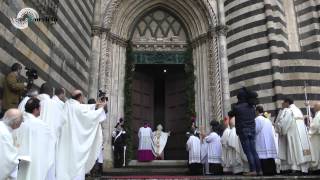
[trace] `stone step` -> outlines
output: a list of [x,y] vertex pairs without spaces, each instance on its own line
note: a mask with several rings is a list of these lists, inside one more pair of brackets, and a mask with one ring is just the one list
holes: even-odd
[[128,164],[128,166],[124,168],[120,168],[106,169],[104,172],[105,175],[110,176],[121,176],[140,175],[179,175],[186,174],[187,170],[187,161],[183,160],[155,160],[151,162],[139,162],[136,160],[131,160]]
[[235,176],[225,175],[223,176],[170,176],[172,177],[164,176],[166,177],[160,176],[149,176],[151,177],[146,176],[142,177],[143,176],[132,176],[124,177],[126,176],[121,177],[111,176],[104,176],[96,178],[86,178],[86,180],[117,180],[122,179],[141,180],[141,179],[148,180],[159,180],[163,179],[172,180],[222,180],[220,179],[229,180],[289,180],[293,179],[312,180],[319,180],[320,176],[283,176],[279,175],[275,176],[257,176],[253,177],[239,176]]
[[166,167],[160,168],[132,168],[129,167],[125,168],[118,168],[108,169],[104,171],[104,176],[123,176],[142,175],[182,175],[186,174],[188,169],[183,167],[181,168],[164,168]]
[[179,167],[183,168],[187,167],[187,161],[185,160],[156,160],[149,162],[139,162],[136,160],[132,160],[128,163],[128,167],[133,168],[166,168],[173,167],[177,168]]

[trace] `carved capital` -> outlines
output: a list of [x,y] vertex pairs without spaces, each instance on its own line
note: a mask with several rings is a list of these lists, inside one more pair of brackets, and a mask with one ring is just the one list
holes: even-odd
[[205,34],[202,34],[192,40],[191,43],[192,47],[195,47],[200,44],[204,43],[209,40],[208,35],[208,33],[203,33]]
[[216,35],[222,35],[226,36],[228,31],[228,26],[224,25],[217,25],[219,26],[211,27],[209,30],[209,31],[211,35],[211,36]]
[[107,39],[112,42],[118,44],[123,47],[127,47],[128,41],[127,39],[123,38],[118,35],[111,32],[110,33],[110,29],[104,28],[100,28],[100,33],[102,33],[100,34],[105,33],[106,37],[106,39]]
[[100,36],[102,32],[102,28],[101,27],[93,26],[91,28],[91,36]]
[[112,42],[117,44],[123,47],[126,47],[128,43],[129,42],[125,39],[117,35],[110,32],[108,34],[107,32],[108,39],[112,41]]

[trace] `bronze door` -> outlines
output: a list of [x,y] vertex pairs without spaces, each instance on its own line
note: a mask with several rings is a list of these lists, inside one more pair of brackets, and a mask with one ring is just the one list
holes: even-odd
[[[133,113],[132,121],[132,127],[131,127],[134,133],[133,142],[133,148],[134,152],[137,152],[137,150],[139,142],[137,134],[139,129],[143,124],[146,120],[150,123],[150,127],[153,127],[154,95],[154,79],[146,74],[138,72],[135,72],[133,77],[132,90],[132,115]],[[134,153],[134,158],[136,155],[136,153]]]
[[187,131],[189,126],[188,122],[188,118],[186,116],[187,104],[185,76],[184,71],[176,74],[171,74],[166,77],[165,86],[165,127],[166,131],[171,131],[171,135],[168,140],[167,145],[165,149],[165,159],[176,160],[183,160],[187,159],[187,154],[185,146],[187,139],[185,134]]

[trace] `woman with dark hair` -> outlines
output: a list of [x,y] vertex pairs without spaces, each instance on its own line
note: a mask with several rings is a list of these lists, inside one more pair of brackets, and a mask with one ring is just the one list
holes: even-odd
[[208,136],[207,135],[204,139],[208,145],[208,153],[209,173],[215,175],[222,175],[223,173],[223,169],[221,164],[222,162],[222,149],[221,140],[220,136],[222,131],[221,125],[216,121],[214,120],[210,123],[212,131]]

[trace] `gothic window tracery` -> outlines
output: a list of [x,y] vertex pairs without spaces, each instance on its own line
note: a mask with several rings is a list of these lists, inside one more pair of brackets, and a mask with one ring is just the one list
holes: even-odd
[[173,15],[166,11],[159,9],[155,9],[157,10],[150,11],[140,18],[140,20],[135,24],[131,38],[135,49],[144,50],[162,50],[166,51],[170,49],[175,51],[180,50],[184,50],[186,49],[188,37],[186,33],[185,29],[180,20]]

